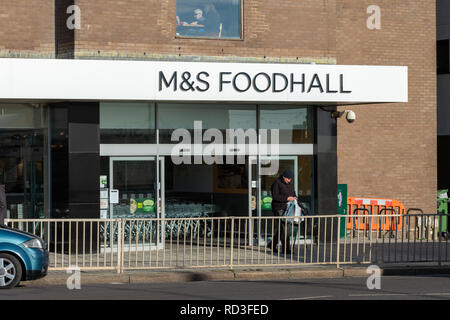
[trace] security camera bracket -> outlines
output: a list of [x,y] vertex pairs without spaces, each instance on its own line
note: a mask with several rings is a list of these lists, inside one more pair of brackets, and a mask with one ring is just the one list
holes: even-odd
[[322,110],[331,114],[331,118],[336,119],[340,118],[346,113],[352,110],[337,111],[324,109],[323,107],[318,107]]

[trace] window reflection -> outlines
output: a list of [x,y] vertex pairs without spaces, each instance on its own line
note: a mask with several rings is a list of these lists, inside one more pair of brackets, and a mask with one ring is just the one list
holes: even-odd
[[160,103],[158,109],[158,126],[160,135],[159,140],[160,143],[178,143],[178,140],[172,142],[172,135],[173,131],[179,128],[187,129],[194,138],[194,121],[201,121],[201,125],[203,130],[211,128],[219,129],[226,138],[226,129],[241,129],[245,130],[252,129],[256,129],[256,105],[244,105],[200,104],[180,104]]
[[[266,105],[260,107],[260,129],[279,129],[279,144],[296,144],[311,143],[313,142],[312,131],[312,110],[310,107]],[[268,136],[268,143],[270,143],[270,136]]]
[[155,118],[155,114],[154,105],[150,103],[139,103],[123,102],[125,103],[100,102],[100,135],[101,143],[105,144],[112,143],[118,144],[137,143],[156,143]]
[[46,155],[47,143],[46,129],[47,125],[47,109],[43,106],[28,104],[1,104],[0,109],[0,184],[5,186],[7,213],[7,218],[44,218],[46,211],[46,200],[45,193],[48,187],[46,177],[48,164]]
[[196,37],[231,38],[235,38],[239,39],[241,36],[241,0],[177,0],[177,13],[176,18],[177,32],[177,36]]

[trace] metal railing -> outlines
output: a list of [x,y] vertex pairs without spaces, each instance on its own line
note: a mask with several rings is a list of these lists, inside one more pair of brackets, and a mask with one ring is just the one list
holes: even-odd
[[[433,214],[390,215],[358,215],[356,224],[352,215],[304,216],[302,222],[296,223],[295,217],[228,217],[212,218],[206,217],[157,219],[70,219],[4,220],[8,226],[36,234],[44,240],[50,253],[50,270],[64,270],[73,265],[86,270],[111,269],[121,273],[125,270],[145,269],[198,268],[223,268],[265,266],[333,265],[339,266],[345,264],[430,262],[440,264],[449,261],[448,234],[441,232],[446,216]],[[277,242],[289,243],[283,249],[276,246]],[[348,225],[354,226],[350,231]]]

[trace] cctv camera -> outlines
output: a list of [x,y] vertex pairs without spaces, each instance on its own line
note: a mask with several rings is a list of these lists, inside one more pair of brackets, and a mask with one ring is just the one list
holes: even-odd
[[347,110],[346,115],[346,119],[349,123],[353,123],[356,119],[356,114],[351,110]]

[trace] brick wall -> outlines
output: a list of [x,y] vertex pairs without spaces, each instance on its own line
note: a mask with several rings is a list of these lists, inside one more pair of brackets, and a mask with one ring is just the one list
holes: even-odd
[[244,40],[217,40],[181,39],[175,37],[175,27],[176,7],[175,0],[129,0],[125,1],[111,0],[103,1],[75,0],[82,13],[82,29],[76,32],[76,56],[81,57],[113,56],[150,57],[159,55],[186,56],[243,57],[263,58],[291,58],[295,60],[306,57],[335,59],[335,0],[323,1],[310,0],[294,1],[264,0],[245,0],[243,9],[244,15]]
[[[348,195],[353,196],[395,198],[403,202],[407,208],[421,208],[426,212],[436,212],[437,169],[436,148],[436,75],[435,48],[436,44],[435,15],[435,2],[407,0],[402,1],[382,0],[373,1],[361,0],[338,0],[337,5],[337,64],[374,65],[395,65],[408,66],[409,96],[409,103],[356,106],[348,107],[356,112],[357,120],[352,125],[341,119],[338,123],[338,160],[339,182],[348,184]],[[381,8],[381,30],[369,30],[366,26],[366,21],[369,16],[366,12],[366,8],[374,3]]]
[[54,1],[50,0],[2,0],[0,4],[0,57],[54,57],[55,50],[54,13]]

